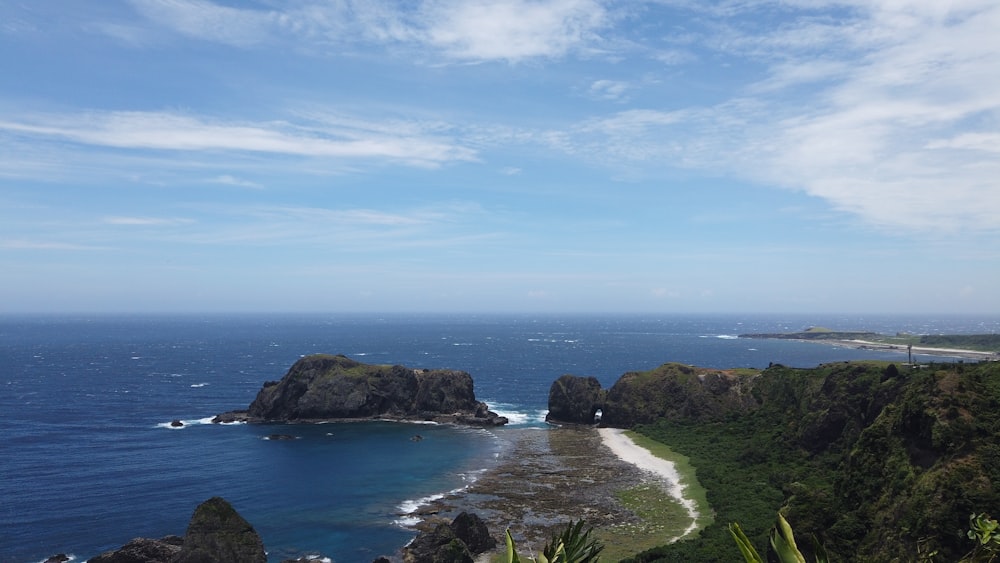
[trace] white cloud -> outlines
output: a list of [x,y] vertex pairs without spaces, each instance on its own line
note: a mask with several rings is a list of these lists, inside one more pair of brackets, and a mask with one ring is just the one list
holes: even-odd
[[238,178],[228,174],[224,174],[207,180],[212,183],[254,189],[261,189],[263,186],[255,182]]
[[625,99],[625,95],[631,87],[627,82],[610,80],[597,80],[592,83],[587,93],[592,97],[599,100],[618,101]]
[[381,159],[419,166],[432,167],[453,161],[470,161],[476,158],[473,150],[431,135],[379,133],[377,127],[367,129],[319,127],[315,124],[294,125],[287,122],[232,123],[163,112],[94,112],[83,114],[60,115],[46,114],[0,118],[0,129],[14,134],[65,140],[86,145],[141,150],[198,151],[231,151],[342,159]]
[[[147,18],[165,27],[186,35],[231,45],[245,47],[257,44],[267,40],[284,21],[285,17],[277,12],[232,8],[201,0],[133,0],[132,5]],[[108,32],[114,34],[121,33],[121,28],[109,28]]]
[[762,33],[760,2],[728,3],[715,29],[724,36],[703,36],[705,45],[765,66],[766,79],[748,82],[729,99],[716,105],[675,110],[634,109],[585,121],[577,128],[550,134],[551,146],[593,159],[634,167],[638,161],[713,170],[761,183],[800,190],[829,202],[834,208],[854,214],[871,224],[895,230],[920,231],[1000,230],[1000,124],[1000,4],[984,1],[941,3],[889,1],[882,2],[812,2],[782,6],[788,13],[782,24]]
[[[306,1],[284,9],[264,10],[223,6],[206,0],[132,0],[137,11],[157,25],[188,36],[244,48],[281,41],[308,48],[356,48],[357,41],[384,46],[400,43],[428,48],[448,58],[464,61],[502,60],[514,62],[536,57],[559,58],[576,49],[589,49],[597,31],[607,24],[605,8],[599,0],[426,0],[404,4],[371,0],[343,0],[335,2]],[[105,32],[119,37],[123,29],[109,26]]]
[[425,3],[426,38],[430,44],[441,49],[449,56],[465,60],[504,60],[515,61],[535,57],[559,57],[590,42],[598,29],[607,24],[604,7],[595,0],[549,0],[545,1],[513,0],[441,0]]

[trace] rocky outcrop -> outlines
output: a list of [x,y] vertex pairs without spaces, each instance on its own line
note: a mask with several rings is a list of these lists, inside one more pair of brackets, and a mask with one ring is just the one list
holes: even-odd
[[130,541],[117,550],[107,552],[89,559],[89,563],[171,563],[180,551],[183,539],[177,536],[167,536],[161,539],[137,538]]
[[238,514],[228,502],[219,497],[213,497],[197,507],[190,521],[184,537],[167,536],[161,539],[135,538],[117,550],[107,552],[90,559],[90,563],[214,563],[229,562],[266,563],[267,559],[261,538],[250,524]]
[[466,372],[451,370],[425,370],[394,366],[364,364],[341,355],[311,355],[298,360],[279,382],[266,382],[244,416],[237,411],[219,415],[218,422],[252,421],[311,421],[337,419],[365,419],[382,418],[406,420],[428,420],[486,426],[504,425],[508,420],[490,411],[485,404],[476,400],[471,376]]
[[208,563],[226,561],[236,561],[248,563],[267,563],[267,558],[261,538],[250,523],[240,516],[228,502],[219,497],[213,497],[197,507],[189,523],[180,552],[171,563]]
[[594,424],[597,412],[603,408],[605,394],[599,381],[594,377],[581,377],[570,375],[563,375],[551,384],[548,401],[548,413],[545,421],[559,423],[584,424]]
[[404,550],[404,562],[409,563],[473,563],[475,555],[494,549],[498,543],[490,536],[485,523],[475,514],[462,512],[450,524],[441,522],[431,531],[421,532]]
[[601,426],[629,428],[639,424],[651,423],[661,419],[674,420],[679,419],[705,421],[719,420],[731,413],[752,410],[759,405],[751,392],[752,382],[759,372],[752,370],[746,373],[735,370],[717,370],[700,368],[674,363],[668,363],[649,371],[625,373],[607,392],[602,415]]

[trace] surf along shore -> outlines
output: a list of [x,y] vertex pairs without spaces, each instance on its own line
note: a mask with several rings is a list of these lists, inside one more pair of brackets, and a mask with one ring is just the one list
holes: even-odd
[[500,540],[504,530],[510,529],[522,555],[537,554],[548,541],[570,521],[584,520],[594,528],[593,535],[606,545],[601,559],[617,560],[650,548],[668,543],[694,533],[712,520],[704,492],[694,479],[693,470],[682,456],[671,455],[666,447],[656,450],[675,459],[658,457],[639,445],[624,430],[566,426],[562,427],[498,430],[497,434],[507,442],[496,465],[465,489],[426,504],[411,515],[421,518],[418,529],[431,529],[439,522],[451,520],[463,511],[477,514],[486,522],[492,534]]

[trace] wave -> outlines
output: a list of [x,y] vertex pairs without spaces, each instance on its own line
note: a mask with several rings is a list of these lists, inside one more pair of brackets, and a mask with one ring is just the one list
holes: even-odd
[[[72,554],[58,554],[66,558],[61,560],[65,562],[65,563],[69,563],[77,560],[76,556]],[[53,556],[44,560],[39,561],[39,563],[45,563],[48,561],[53,560]]]
[[[393,524],[405,528],[412,528],[421,522],[422,518],[415,513],[422,507],[451,495],[456,495],[466,491],[469,487],[479,477],[477,476],[464,486],[451,490],[446,493],[438,493],[415,499],[405,500],[397,506],[397,513],[399,517],[393,520]],[[469,474],[460,474],[465,481]],[[486,471],[485,469],[471,473],[482,473]]]
[[190,387],[193,388],[201,388],[206,386],[210,384],[207,383],[199,383],[195,384],[191,384]]
[[715,337],[719,339],[731,340],[735,340],[739,338],[737,335],[716,335]]
[[545,409],[528,410],[511,403],[497,402],[485,400],[490,410],[501,416],[506,417],[509,425],[531,425],[544,423],[549,410]]
[[[193,426],[214,424],[213,422],[214,416],[210,416],[198,419],[175,419],[171,421],[156,424],[155,427],[160,428],[164,428],[172,430],[178,430]],[[246,424],[246,421],[234,421],[236,422],[220,423],[215,423],[224,426]],[[180,422],[182,425],[175,425],[175,422]]]

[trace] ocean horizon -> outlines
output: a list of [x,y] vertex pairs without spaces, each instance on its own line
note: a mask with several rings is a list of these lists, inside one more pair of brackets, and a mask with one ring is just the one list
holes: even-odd
[[[342,563],[366,562],[395,552],[414,536],[414,512],[422,502],[465,488],[491,467],[509,440],[507,432],[544,427],[549,385],[562,374],[596,376],[607,389],[625,372],[651,369],[669,361],[711,368],[767,367],[771,362],[806,368],[829,362],[868,359],[905,362],[905,353],[854,349],[797,341],[739,339],[738,334],[798,331],[810,326],[885,333],[996,333],[1000,318],[987,316],[849,315],[270,314],[38,315],[0,315],[0,403],[5,439],[0,444],[0,563],[29,563],[63,552],[83,561],[135,538],[182,534],[196,505],[214,495],[226,498],[261,534],[271,561],[318,554]],[[379,422],[296,425],[213,425],[212,415],[248,406],[265,381],[278,380],[299,357],[315,353],[343,354],[360,362],[464,370],[474,377],[476,397],[512,421],[509,428],[489,429]],[[274,433],[294,435],[295,440],[266,440]],[[183,428],[171,428],[172,420],[183,420]]]

